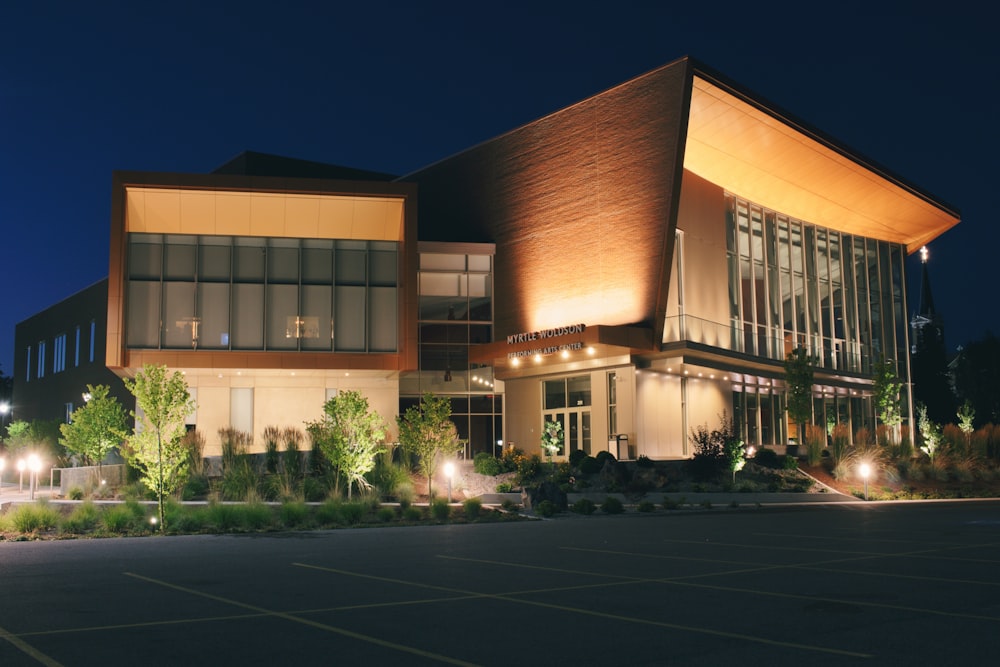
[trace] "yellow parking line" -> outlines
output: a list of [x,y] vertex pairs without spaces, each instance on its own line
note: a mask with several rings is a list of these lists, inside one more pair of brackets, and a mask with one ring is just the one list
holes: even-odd
[[158,585],[163,587],[250,610],[263,614],[286,620],[387,648],[411,654],[446,663],[471,667],[475,664],[453,658],[414,647],[396,643],[360,633],[299,617],[289,613],[271,610],[235,600],[174,584],[153,578],[125,571],[126,576]]
[[[739,640],[753,643],[861,658],[870,658],[875,656],[869,654],[827,647],[789,642],[695,626],[690,626],[615,614],[515,597],[509,593],[491,594],[398,579],[300,563],[292,563],[296,566],[348,576],[435,590],[449,591],[460,594],[499,600],[530,606],[545,608],[629,623],[663,628],[696,634],[702,634]],[[502,562],[443,556],[438,556],[447,559],[479,563],[510,565]],[[635,578],[603,574],[621,579],[620,584],[640,583],[644,580]],[[558,569],[538,566],[528,566],[534,569],[558,571]],[[588,573],[598,577],[599,573]]]
[[31,657],[41,664],[50,667],[62,667],[62,664],[23,641],[20,637],[11,633],[0,626],[0,640],[6,641],[22,652]]

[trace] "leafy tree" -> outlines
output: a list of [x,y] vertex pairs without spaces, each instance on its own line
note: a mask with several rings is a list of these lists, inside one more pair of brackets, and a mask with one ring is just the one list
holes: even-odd
[[329,462],[348,482],[348,499],[355,483],[360,489],[367,489],[372,486],[363,476],[374,468],[377,455],[382,451],[387,429],[384,421],[377,413],[371,412],[367,398],[355,390],[339,393],[324,404],[324,416],[320,421],[308,423],[307,429]]
[[429,497],[433,497],[432,486],[432,479],[437,470],[441,458],[456,454],[462,447],[465,442],[457,438],[457,428],[450,419],[451,411],[450,399],[446,397],[436,397],[428,392],[422,396],[419,406],[410,406],[403,415],[397,417],[400,434],[400,443],[404,451],[417,456],[419,469],[427,477]]
[[941,428],[928,418],[926,405],[920,405],[918,408],[918,426],[922,437],[923,443],[920,449],[929,456],[931,465],[933,466],[937,451],[941,442]]
[[137,410],[131,414],[136,419],[136,428],[124,451],[129,463],[139,470],[143,483],[157,495],[160,530],[164,527],[163,497],[182,486],[187,469],[188,453],[184,440],[186,433],[185,419],[195,408],[182,373],[176,372],[168,376],[166,366],[146,365],[137,374],[134,380],[125,379],[126,388],[135,396]]
[[805,348],[800,347],[792,350],[787,356],[784,363],[787,387],[787,411],[790,417],[797,426],[799,435],[797,442],[802,443],[805,432],[805,424],[812,419],[812,389],[814,378],[814,367],[818,361],[815,357],[811,356]]
[[8,451],[15,456],[22,452],[30,450],[56,466],[61,466],[65,461],[65,449],[58,443],[60,420],[44,420],[36,419],[29,422],[17,419],[7,426],[7,433],[6,446]]
[[102,460],[125,438],[127,425],[125,410],[114,396],[109,396],[110,389],[107,385],[86,386],[90,399],[72,413],[70,423],[60,425],[61,437],[59,442],[69,450],[78,454],[90,465],[97,464],[100,479]]
[[873,377],[873,393],[877,416],[887,427],[898,427],[902,422],[902,418],[900,406],[900,391],[903,386],[896,373],[895,365],[890,361],[884,360],[876,364]]
[[726,439],[724,446],[724,457],[725,463],[732,475],[732,481],[735,485],[735,474],[744,468],[747,458],[747,451],[743,441],[734,437],[730,437]]
[[971,436],[974,430],[973,422],[975,417],[975,410],[967,399],[959,408],[956,414],[959,421],[959,428],[965,436],[966,440],[966,450],[967,454],[971,454]]

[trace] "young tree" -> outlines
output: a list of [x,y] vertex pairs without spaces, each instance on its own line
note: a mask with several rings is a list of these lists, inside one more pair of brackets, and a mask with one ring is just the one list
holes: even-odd
[[797,426],[798,437],[796,442],[802,444],[805,433],[805,424],[812,419],[812,390],[814,374],[814,367],[818,360],[809,354],[805,348],[800,347],[792,350],[787,356],[784,363],[787,387],[787,412],[792,420]]
[[971,442],[971,436],[974,430],[973,424],[975,416],[975,410],[967,399],[959,408],[956,415],[958,417],[960,430],[964,433],[966,440],[966,451],[967,455],[972,455]]
[[877,416],[888,429],[894,446],[899,446],[902,419],[900,392],[903,384],[897,376],[895,366],[891,361],[884,360],[875,365],[873,380],[873,398]]
[[918,425],[922,437],[923,445],[919,448],[928,455],[931,464],[933,467],[936,454],[941,441],[941,428],[929,419],[927,413],[927,409],[925,405],[918,406]]
[[166,366],[145,365],[137,374],[134,380],[125,379],[126,386],[136,399],[137,411],[132,414],[136,421],[135,433],[128,439],[128,447],[123,451],[130,463],[140,471],[143,483],[157,495],[159,524],[161,531],[164,525],[163,499],[165,494],[173,492],[183,483],[187,465],[187,448],[184,442],[186,432],[185,419],[195,408],[182,373],[176,372],[168,376]]
[[460,451],[465,442],[457,438],[457,429],[450,419],[451,411],[450,399],[446,397],[436,397],[428,392],[421,397],[420,405],[407,408],[406,412],[397,418],[400,434],[400,443],[404,451],[417,456],[417,464],[422,473],[427,477],[429,497],[433,498],[432,480],[441,458],[453,455]]
[[107,385],[86,386],[90,399],[72,413],[70,423],[60,425],[61,437],[59,442],[69,450],[80,455],[86,463],[98,465],[98,479],[102,477],[101,467],[104,458],[125,438],[127,425],[125,410],[114,396],[109,396],[110,389]]
[[308,423],[307,429],[329,462],[348,482],[348,499],[355,483],[360,489],[368,489],[371,485],[363,476],[374,468],[377,455],[382,451],[387,431],[384,420],[376,413],[370,411],[367,398],[356,391],[343,391],[323,404],[324,416],[320,421]]

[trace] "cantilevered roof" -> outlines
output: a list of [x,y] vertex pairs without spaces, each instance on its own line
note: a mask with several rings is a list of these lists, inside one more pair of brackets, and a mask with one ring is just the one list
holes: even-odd
[[755,203],[793,217],[846,232],[904,244],[912,253],[960,221],[959,212],[794,120],[745,93],[698,64],[693,70],[693,85],[683,167]]

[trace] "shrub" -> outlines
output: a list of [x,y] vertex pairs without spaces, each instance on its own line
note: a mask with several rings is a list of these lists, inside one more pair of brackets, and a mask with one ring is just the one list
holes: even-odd
[[639,455],[635,465],[639,468],[654,468],[655,464],[650,458],[645,455]]
[[697,480],[704,481],[712,479],[718,476],[727,469],[726,444],[736,438],[732,421],[724,412],[720,417],[720,426],[713,430],[709,430],[707,424],[699,426],[692,430],[690,438],[694,445],[694,453],[689,465],[692,476]]
[[543,517],[550,517],[558,512],[558,508],[551,500],[544,500],[534,506],[535,513]]
[[286,528],[296,528],[301,527],[307,524],[309,519],[309,508],[304,502],[296,501],[289,501],[281,504],[278,511],[278,515],[281,522]]
[[337,500],[329,499],[318,506],[315,513],[316,519],[319,524],[323,526],[335,525],[341,521],[340,502]]
[[518,461],[517,476],[517,483],[522,486],[526,483],[529,483],[541,475],[542,469],[542,462],[540,456],[536,454],[529,457],[523,457]]
[[375,467],[365,475],[366,480],[371,484],[379,496],[383,498],[396,498],[404,487],[412,488],[412,483],[408,469],[401,464],[391,461],[391,452],[376,457]]
[[482,510],[482,501],[478,498],[468,498],[463,503],[463,508],[466,518],[471,521],[479,518]]
[[188,533],[195,533],[202,532],[208,522],[207,515],[207,508],[203,507],[186,507],[172,515],[167,520],[167,530],[171,532]]
[[430,511],[433,518],[439,521],[446,521],[450,515],[450,507],[447,499],[436,497],[430,502]]
[[513,485],[508,482],[504,482],[497,484],[495,489],[497,493],[511,493],[513,490]]
[[270,528],[273,522],[274,514],[269,506],[260,502],[251,502],[244,506],[245,520],[245,525],[252,530],[262,530]]
[[777,452],[772,449],[761,447],[755,454],[753,460],[758,465],[771,469],[778,469],[782,467],[783,463]]
[[617,461],[616,457],[610,452],[605,450],[602,450],[596,454],[595,458],[597,462],[598,466],[598,470],[604,467],[605,463],[609,460],[613,463]]
[[260,478],[249,459],[242,456],[234,460],[224,468],[220,489],[223,500],[238,501],[245,501],[253,497],[259,496],[259,486]]
[[589,475],[599,473],[603,465],[593,456],[585,456],[580,461],[578,465],[581,474]]
[[135,529],[138,524],[134,511],[126,505],[113,505],[106,508],[102,514],[101,518],[105,528],[109,533],[118,534],[125,534]]
[[329,489],[323,479],[315,476],[308,476],[303,479],[302,491],[304,499],[308,502],[320,502],[325,499],[329,492]]
[[207,522],[220,532],[230,532],[243,529],[245,524],[245,515],[240,509],[238,505],[222,503],[210,503],[207,508],[206,513]]
[[88,501],[75,508],[62,522],[61,527],[62,532],[73,534],[84,534],[93,530],[99,525],[101,517],[98,509],[92,502]]
[[655,504],[649,501],[642,501],[637,507],[637,511],[645,513],[651,512],[655,510]]
[[303,438],[302,432],[292,426],[284,430],[282,434],[282,439],[285,445],[285,449],[282,455],[282,464],[284,473],[294,480],[300,479],[303,474],[303,464],[300,444]]
[[569,453],[568,462],[571,467],[578,467],[580,463],[583,459],[587,458],[588,454],[583,450],[578,449],[574,449]]
[[207,477],[199,474],[189,476],[185,482],[181,490],[181,499],[188,500],[202,499],[206,497],[210,488],[209,482]]
[[591,515],[596,510],[596,506],[594,502],[587,498],[581,498],[574,503],[570,508],[572,512],[585,515]]
[[798,461],[796,456],[785,455],[783,463],[783,469],[788,470],[798,470]]
[[520,506],[517,502],[510,500],[504,500],[501,504],[501,509],[505,511],[511,513],[516,513],[520,511]]
[[608,496],[603,501],[601,505],[601,510],[607,514],[619,514],[624,512],[624,507],[622,501],[613,496]]
[[479,452],[474,456],[473,463],[473,468],[476,473],[491,476],[495,476],[503,472],[501,461],[491,454],[487,452]]
[[826,443],[826,430],[821,426],[813,424],[807,424],[805,432],[805,441],[807,452],[807,460],[810,466],[818,465],[821,459]]
[[8,519],[9,523],[18,533],[33,533],[53,529],[58,525],[60,518],[60,512],[43,501],[39,501],[35,504],[27,505],[19,505],[12,510]]
[[403,510],[403,520],[414,522],[423,520],[423,512],[420,507],[410,506]]
[[365,515],[367,508],[364,502],[347,502],[340,505],[340,514],[344,522],[349,525],[355,525],[361,523]]
[[68,498],[71,500],[82,500],[84,496],[84,492],[82,488],[78,486],[74,486],[69,489],[68,494]]

